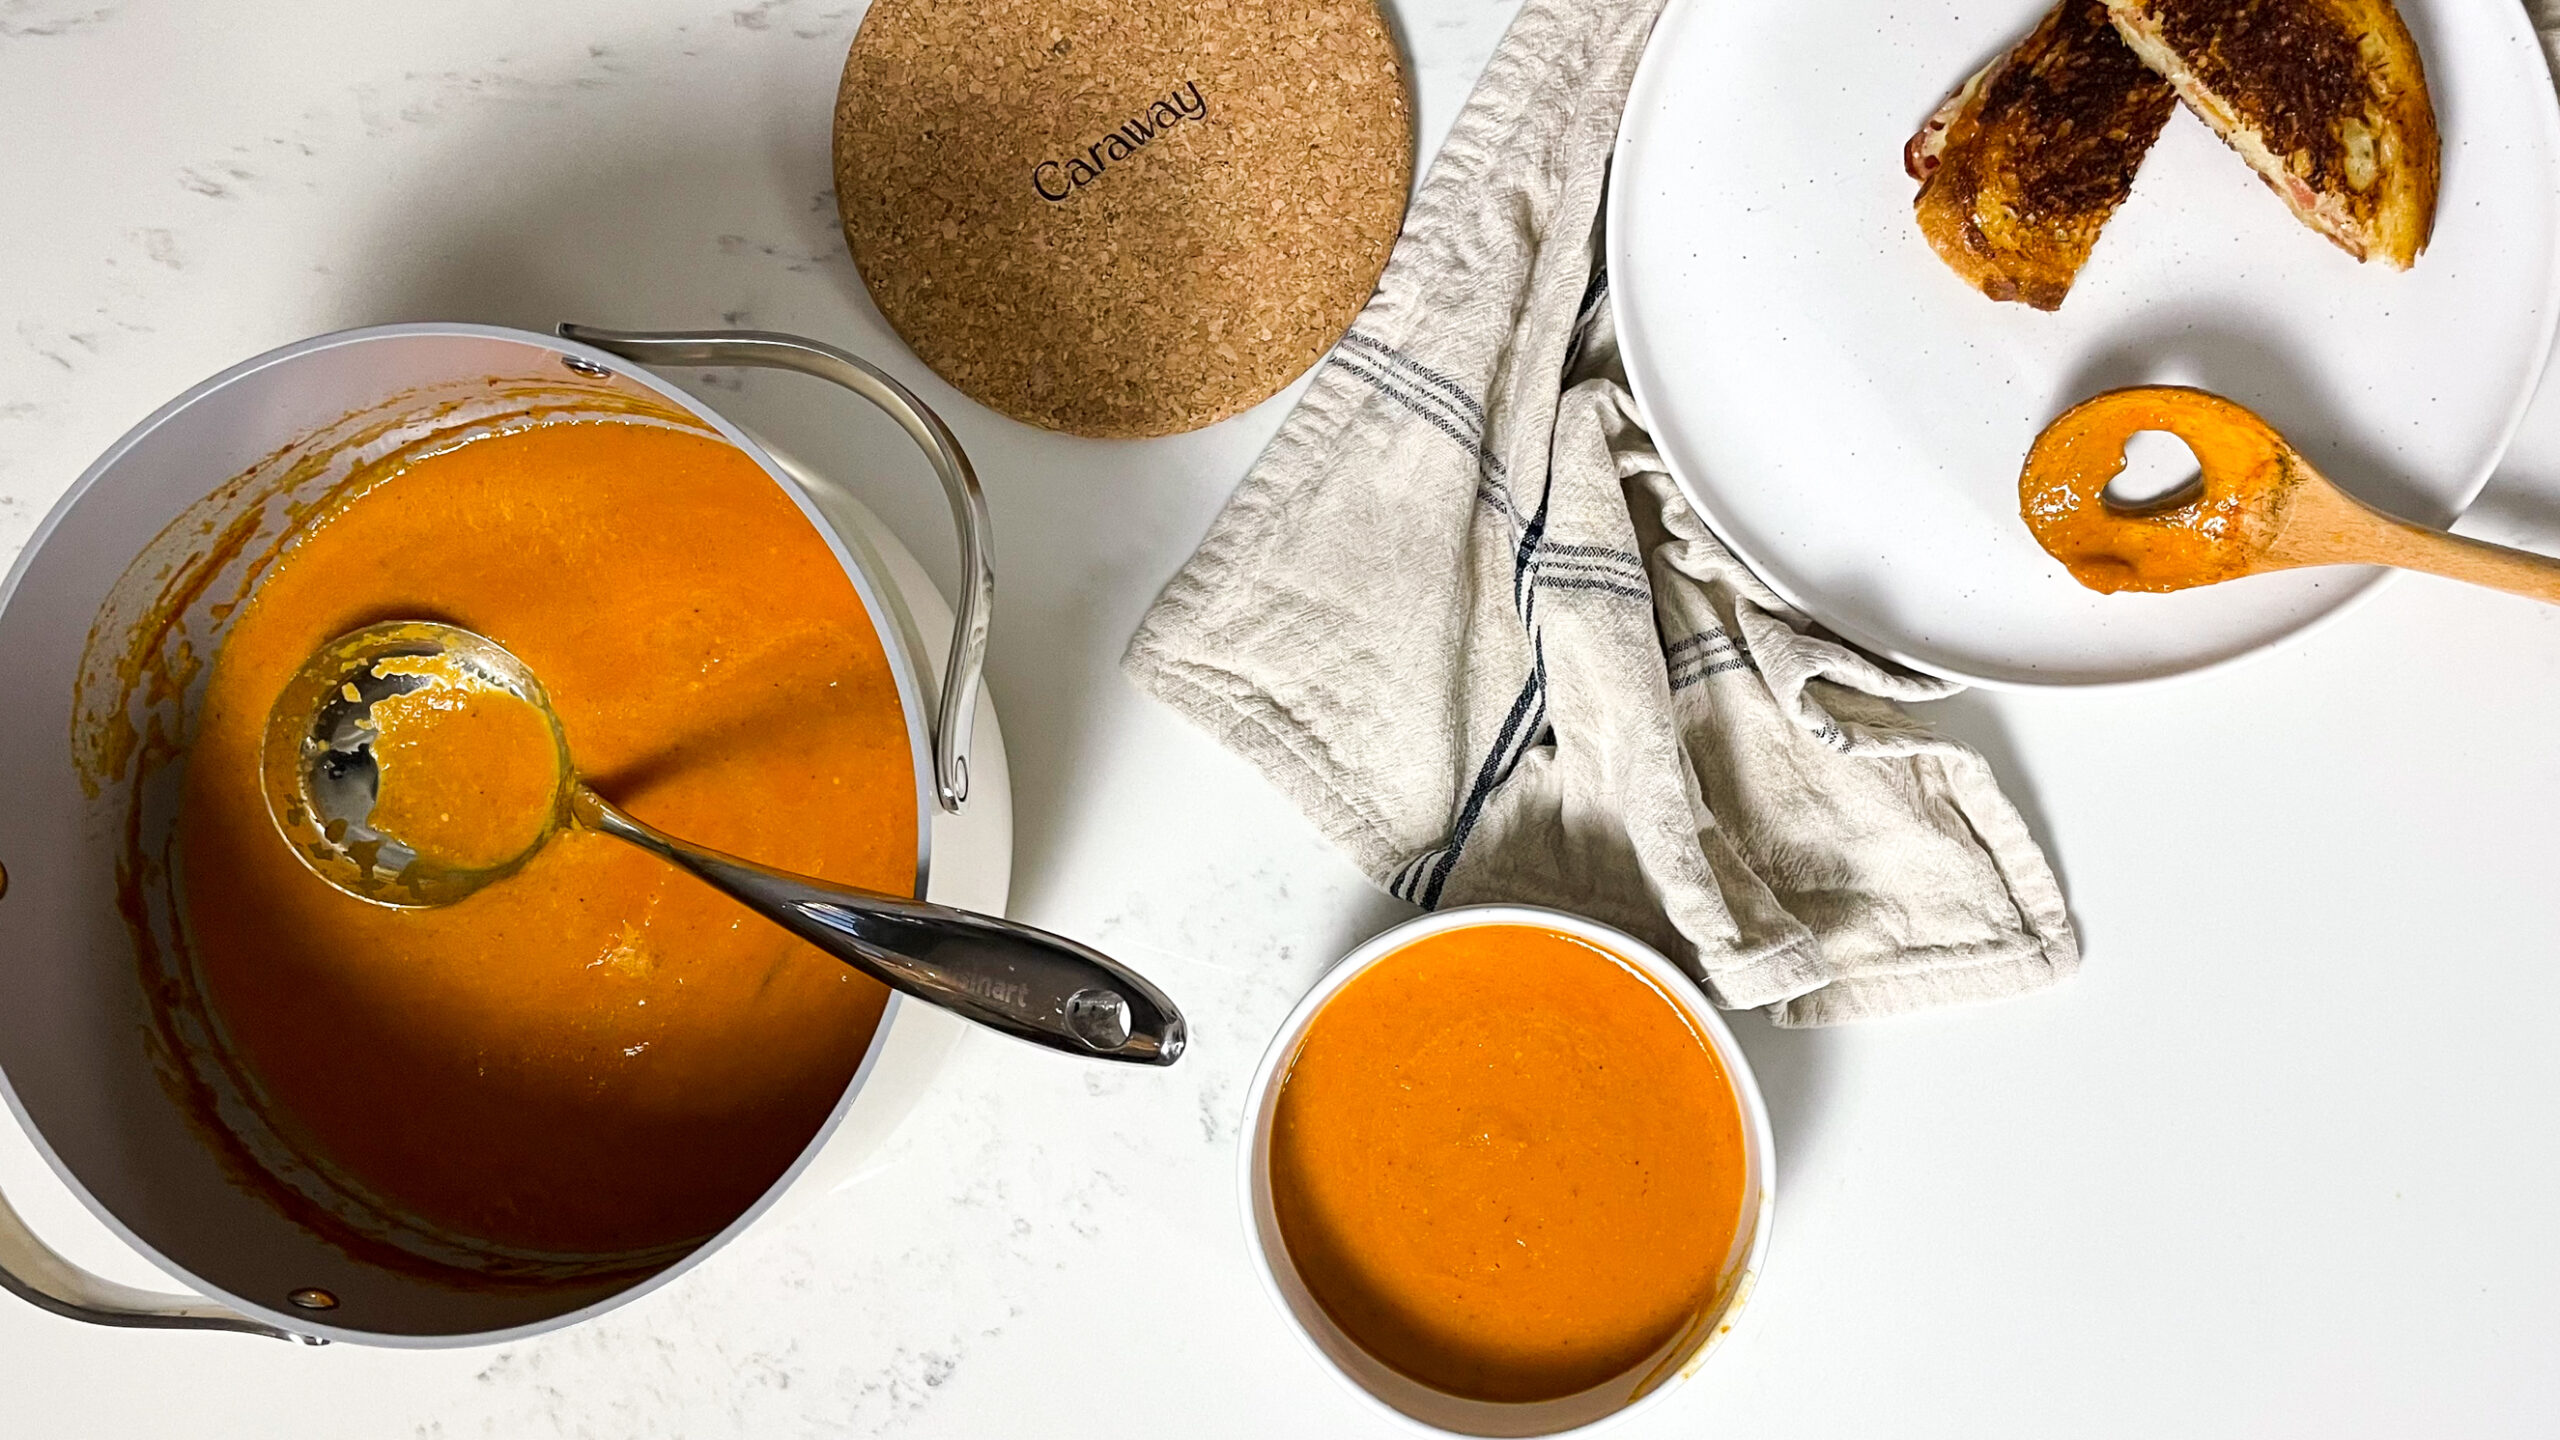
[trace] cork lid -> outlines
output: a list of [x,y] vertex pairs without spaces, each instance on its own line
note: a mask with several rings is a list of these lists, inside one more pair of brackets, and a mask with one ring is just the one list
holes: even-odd
[[1412,179],[1413,136],[1401,60],[1373,0],[1194,0],[1169,5],[1056,0],[874,0],[851,49],[839,94],[833,143],[839,208],[856,263],[879,309],[919,356],[956,387],[1000,412],[1051,429],[1111,438],[1168,434],[1209,425],[1269,397],[1304,372],[1343,334],[1371,293],[1399,228]]

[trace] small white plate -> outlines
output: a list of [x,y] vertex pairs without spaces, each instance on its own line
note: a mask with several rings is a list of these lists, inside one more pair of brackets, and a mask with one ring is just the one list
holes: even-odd
[[2560,313],[2560,102],[2522,6],[2511,0],[2399,0],[2423,54],[2445,142],[2435,241],[2411,273],[2358,264],[2301,225],[2195,117],[2175,114],[2058,314],[1988,301],[1954,277],[1918,233],[1902,143],[1957,83],[2032,27],[2050,0],[1671,0],[1642,62],[1618,140],[1607,223],[1613,302],[1633,386],[1671,471],[1711,526],[1781,594],[1859,645],[1949,677],[2001,686],[2112,684],[2189,672],[2263,648],[2339,612],[2381,578],[2369,569],[2295,572],[2170,596],[2100,596],[2082,589],[2036,545],[2017,516],[2017,476],[2032,438],[2062,409],[2096,391],[2142,382],[2197,384],[2257,409],[2345,487],[2422,523],[2450,523],[2485,484],[2534,394]]

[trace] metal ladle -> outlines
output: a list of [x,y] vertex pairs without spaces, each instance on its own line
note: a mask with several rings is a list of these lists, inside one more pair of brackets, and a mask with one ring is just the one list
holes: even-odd
[[[1145,979],[1087,946],[1003,919],[795,875],[686,843],[636,820],[597,794],[576,774],[558,717],[536,675],[500,644],[458,627],[418,620],[367,626],[320,647],[285,687],[269,717],[261,776],[276,825],[309,867],[334,888],[391,907],[451,904],[518,870],[560,829],[574,825],[636,845],[691,873],[830,955],[895,989],[1022,1039],[1079,1055],[1159,1065],[1176,1061],[1187,1042],[1184,1019],[1171,1000]],[[551,817],[520,854],[478,869],[447,866],[370,824],[381,788],[373,707],[382,700],[453,680],[421,673],[430,668],[470,685],[501,691],[533,707],[548,723],[559,754],[558,789]]]

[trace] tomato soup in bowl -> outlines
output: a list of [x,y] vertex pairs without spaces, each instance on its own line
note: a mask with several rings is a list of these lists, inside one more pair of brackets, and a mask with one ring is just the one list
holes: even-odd
[[1755,1280],[1770,1231],[1770,1145],[1766,1116],[1746,1063],[1698,989],[1660,954],[1625,934],[1562,913],[1523,907],[1487,907],[1434,914],[1376,937],[1324,977],[1284,1025],[1257,1075],[1242,1176],[1248,1225],[1271,1293],[1324,1362],[1370,1402],[1433,1431],[1486,1436],[1557,1435],[1647,1405],[1696,1368],[1733,1323]]

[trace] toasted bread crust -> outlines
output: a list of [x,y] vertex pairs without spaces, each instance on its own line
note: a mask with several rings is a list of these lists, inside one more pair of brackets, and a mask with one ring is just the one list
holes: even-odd
[[2440,181],[2440,139],[2419,51],[2391,0],[2106,0],[2113,20],[2131,48],[2173,84],[2180,98],[2240,153],[2300,218],[2354,256],[2409,269],[2431,238]]
[[2052,310],[2060,307],[2105,224],[2130,191],[2135,173],[2174,105],[2172,89],[2127,48],[2110,22],[2106,0],[2061,0],[2029,35],[1961,88],[1906,146],[1906,167],[1923,183],[1914,205],[1922,233],[1952,270],[1990,298]]

